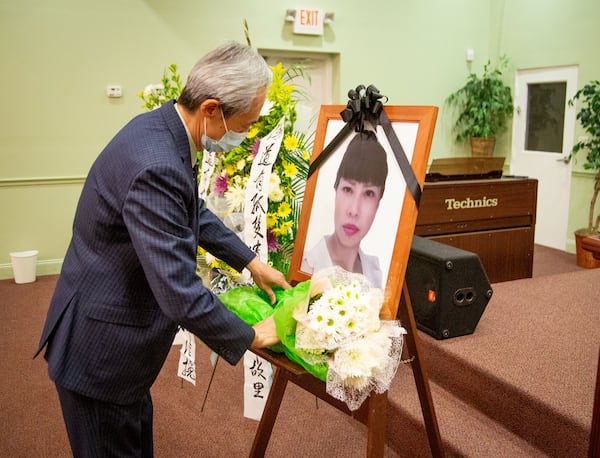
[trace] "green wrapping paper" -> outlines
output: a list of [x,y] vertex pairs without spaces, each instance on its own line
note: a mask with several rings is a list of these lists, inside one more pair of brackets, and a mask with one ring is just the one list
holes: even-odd
[[326,380],[328,367],[326,363],[309,364],[302,358],[302,352],[295,348],[296,336],[296,321],[293,317],[293,312],[296,307],[309,301],[309,295],[310,281],[305,281],[288,290],[275,289],[276,303],[273,307],[270,303],[268,297],[263,291],[256,287],[244,286],[237,287],[219,295],[219,299],[223,302],[225,306],[245,322],[251,326],[273,314],[278,336],[282,343],[269,348],[273,351],[283,353],[292,361],[300,365],[308,372],[322,381]]
[[270,303],[267,296],[261,290],[256,287],[246,286],[239,286],[219,295],[219,299],[223,302],[228,309],[234,313],[247,324],[251,326],[273,314],[275,308]]
[[292,361],[300,365],[311,374],[324,382],[327,376],[328,366],[324,363],[310,364],[306,362],[302,355],[302,351],[296,350],[296,321],[293,317],[293,312],[295,308],[301,304],[307,304],[309,300],[309,295],[310,281],[305,281],[288,290],[284,291],[280,299],[278,300],[274,314],[274,319],[276,326],[278,335],[284,348],[285,355]]

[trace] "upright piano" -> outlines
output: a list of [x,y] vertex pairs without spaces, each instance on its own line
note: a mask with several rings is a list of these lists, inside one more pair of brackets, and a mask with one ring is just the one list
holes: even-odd
[[[459,158],[442,160],[442,167],[434,167],[435,161],[431,166],[423,190],[415,231],[416,235],[478,254],[491,283],[532,277],[537,194],[537,180],[525,177],[503,176],[496,163],[491,172],[481,170],[482,158]],[[468,159],[472,173],[454,173],[443,164],[447,162],[455,164]],[[443,173],[435,172],[441,169]],[[476,173],[472,172],[474,166]]]

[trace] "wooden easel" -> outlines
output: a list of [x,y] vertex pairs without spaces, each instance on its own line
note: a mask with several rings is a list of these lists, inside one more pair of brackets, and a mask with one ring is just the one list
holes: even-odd
[[[358,410],[350,411],[345,404],[326,393],[325,383],[308,373],[300,366],[292,362],[284,356],[267,350],[254,350],[252,351],[272,364],[274,373],[272,386],[252,446],[250,457],[256,458],[264,456],[287,385],[288,380],[349,415],[367,425],[368,431],[366,456],[371,458],[384,457],[387,405],[388,401],[387,392],[380,394],[372,393]],[[442,443],[433,404],[427,375],[420,352],[420,346],[412,306],[406,285],[404,283],[400,304],[398,308],[398,318],[409,333],[405,336],[406,348],[410,356],[414,357],[412,367],[430,447],[433,457],[444,457]]]

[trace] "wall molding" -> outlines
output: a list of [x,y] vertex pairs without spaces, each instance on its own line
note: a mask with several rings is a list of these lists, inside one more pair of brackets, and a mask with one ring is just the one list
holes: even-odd
[[[0,178],[0,188],[5,187],[22,187],[44,185],[76,185],[85,183],[86,175],[80,176],[47,177],[11,178]],[[594,179],[597,173],[590,171],[572,171],[572,176],[575,177]],[[509,169],[506,164],[504,167],[504,172],[508,173]]]
[[576,177],[580,177],[592,179],[595,179],[597,172],[591,171],[572,171],[572,176]]
[[24,187],[48,185],[79,185],[85,183],[86,176],[68,176],[64,177],[41,177],[19,178],[10,178],[0,179],[0,188],[7,187]]

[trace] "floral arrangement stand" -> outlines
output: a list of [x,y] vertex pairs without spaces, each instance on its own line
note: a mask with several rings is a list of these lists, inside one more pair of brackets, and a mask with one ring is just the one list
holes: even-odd
[[[252,458],[264,456],[288,382],[295,384],[366,425],[368,429],[366,457],[372,458],[384,456],[387,403],[387,391],[380,394],[373,391],[358,410],[351,411],[346,404],[330,396],[326,391],[325,383],[315,377],[282,354],[265,349],[252,351],[271,363],[274,369],[272,384],[267,402],[256,433],[250,454]],[[410,359],[420,401],[432,457],[444,457],[442,443],[434,408],[426,370],[422,360],[416,325],[407,287],[404,284],[401,303],[398,308],[398,318],[409,327],[405,336],[406,350]]]

